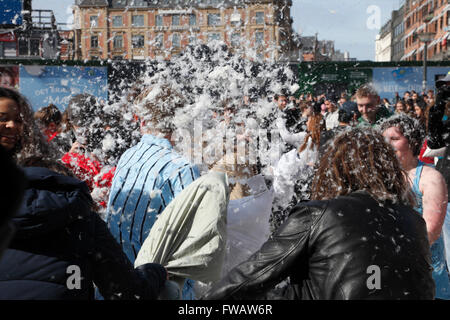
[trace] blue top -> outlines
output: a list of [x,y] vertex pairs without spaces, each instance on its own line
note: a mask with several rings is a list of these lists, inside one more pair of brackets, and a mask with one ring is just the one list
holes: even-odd
[[137,145],[126,151],[119,160],[113,180],[107,208],[106,219],[111,232],[122,247],[126,255],[133,264],[142,245],[149,233],[157,217],[176,196],[180,192],[200,175],[196,166],[192,165],[183,157],[174,151],[168,139],[158,138],[152,135],[146,134]]
[[[436,288],[436,298],[450,300],[450,281],[445,257],[445,253],[444,243],[442,235],[432,244],[431,248],[433,272],[433,279],[435,280]],[[419,187],[419,183],[423,167],[425,165],[423,162],[419,161],[416,171],[412,189],[416,197],[417,203],[415,210],[419,212],[422,216],[423,212],[422,199],[423,195],[420,191]]]

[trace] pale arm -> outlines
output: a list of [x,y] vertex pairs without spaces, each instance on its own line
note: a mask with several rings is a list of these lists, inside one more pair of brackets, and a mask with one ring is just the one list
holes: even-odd
[[440,236],[446,213],[447,201],[448,203],[447,187],[443,176],[435,169],[428,167],[424,167],[421,179],[420,178],[419,188],[423,195],[422,203],[423,207],[423,217],[426,223],[430,245],[434,243]]

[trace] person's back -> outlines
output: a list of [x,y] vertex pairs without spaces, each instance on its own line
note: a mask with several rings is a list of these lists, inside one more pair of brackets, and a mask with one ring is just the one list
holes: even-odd
[[107,212],[107,222],[112,234],[121,245],[129,260],[133,263],[156,218],[175,197],[178,193],[199,176],[197,168],[193,166],[184,158],[176,153],[166,139],[158,138],[152,135],[144,135],[141,142],[124,153],[119,162],[113,179]]
[[[358,192],[327,201],[312,201],[296,207],[290,215],[297,216],[297,222],[312,219],[308,243],[309,258],[306,264],[299,263],[298,270],[309,270],[306,272],[293,273],[292,278],[301,280],[302,299],[432,299],[434,295],[434,285],[431,275],[431,260],[426,231],[425,221],[409,207],[401,205],[379,204],[365,192]],[[294,227],[291,221],[291,225],[283,226],[284,230]],[[312,217],[305,216],[305,210],[311,213]]]
[[162,266],[149,269],[154,281],[155,292],[147,291],[146,280],[132,270],[134,269],[108,231],[105,224],[98,215],[91,211],[92,200],[86,185],[77,179],[56,173],[46,168],[29,167],[23,169],[29,182],[21,206],[13,220],[18,229],[0,264],[0,299],[17,300],[55,300],[94,299],[94,282],[106,299],[131,299],[156,297],[165,279],[165,272]]

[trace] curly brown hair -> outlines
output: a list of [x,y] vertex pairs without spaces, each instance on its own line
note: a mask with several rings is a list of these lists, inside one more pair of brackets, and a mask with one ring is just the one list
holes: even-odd
[[409,185],[406,172],[401,168],[392,146],[387,143],[382,135],[371,129],[354,128],[338,135],[327,148],[321,160],[314,178],[311,198],[315,200],[331,199],[358,191],[365,191],[378,201],[383,202],[389,200],[395,203],[401,203],[412,206],[416,204]]

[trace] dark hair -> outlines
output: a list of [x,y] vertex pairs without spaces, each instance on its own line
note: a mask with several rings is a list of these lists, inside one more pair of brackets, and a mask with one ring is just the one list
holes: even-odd
[[382,135],[369,128],[355,128],[342,132],[330,143],[322,156],[314,178],[311,199],[316,200],[330,199],[359,191],[365,191],[378,201],[383,202],[388,200],[414,206],[415,202],[406,175],[399,162],[391,145],[387,143]]
[[411,149],[414,156],[418,156],[422,147],[425,136],[425,132],[423,127],[418,120],[408,115],[404,114],[399,114],[386,119],[379,124],[379,129],[381,133],[391,127],[397,127],[403,135],[408,141]]
[[62,164],[61,162],[53,160],[45,159],[42,157],[37,156],[33,156],[28,158],[27,158],[22,161],[22,166],[25,167],[39,167],[46,168],[57,173],[74,178],[78,179],[71,170]]
[[23,133],[21,136],[19,141],[12,152],[13,155],[19,163],[25,158],[31,156],[43,156],[50,157],[55,155],[56,153],[45,140],[40,130],[36,124],[33,117],[33,112],[27,99],[17,91],[13,89],[2,87],[0,87],[0,98],[5,98],[13,100],[18,105],[20,117],[23,123]]
[[339,109],[338,114],[338,121],[342,123],[350,123],[353,118],[353,115],[350,113],[343,109]]
[[62,115],[60,111],[54,104],[51,104],[46,107],[44,107],[35,112],[34,117],[34,119],[41,123],[43,126],[47,127],[52,123],[56,124],[58,127],[60,124],[62,119]]

